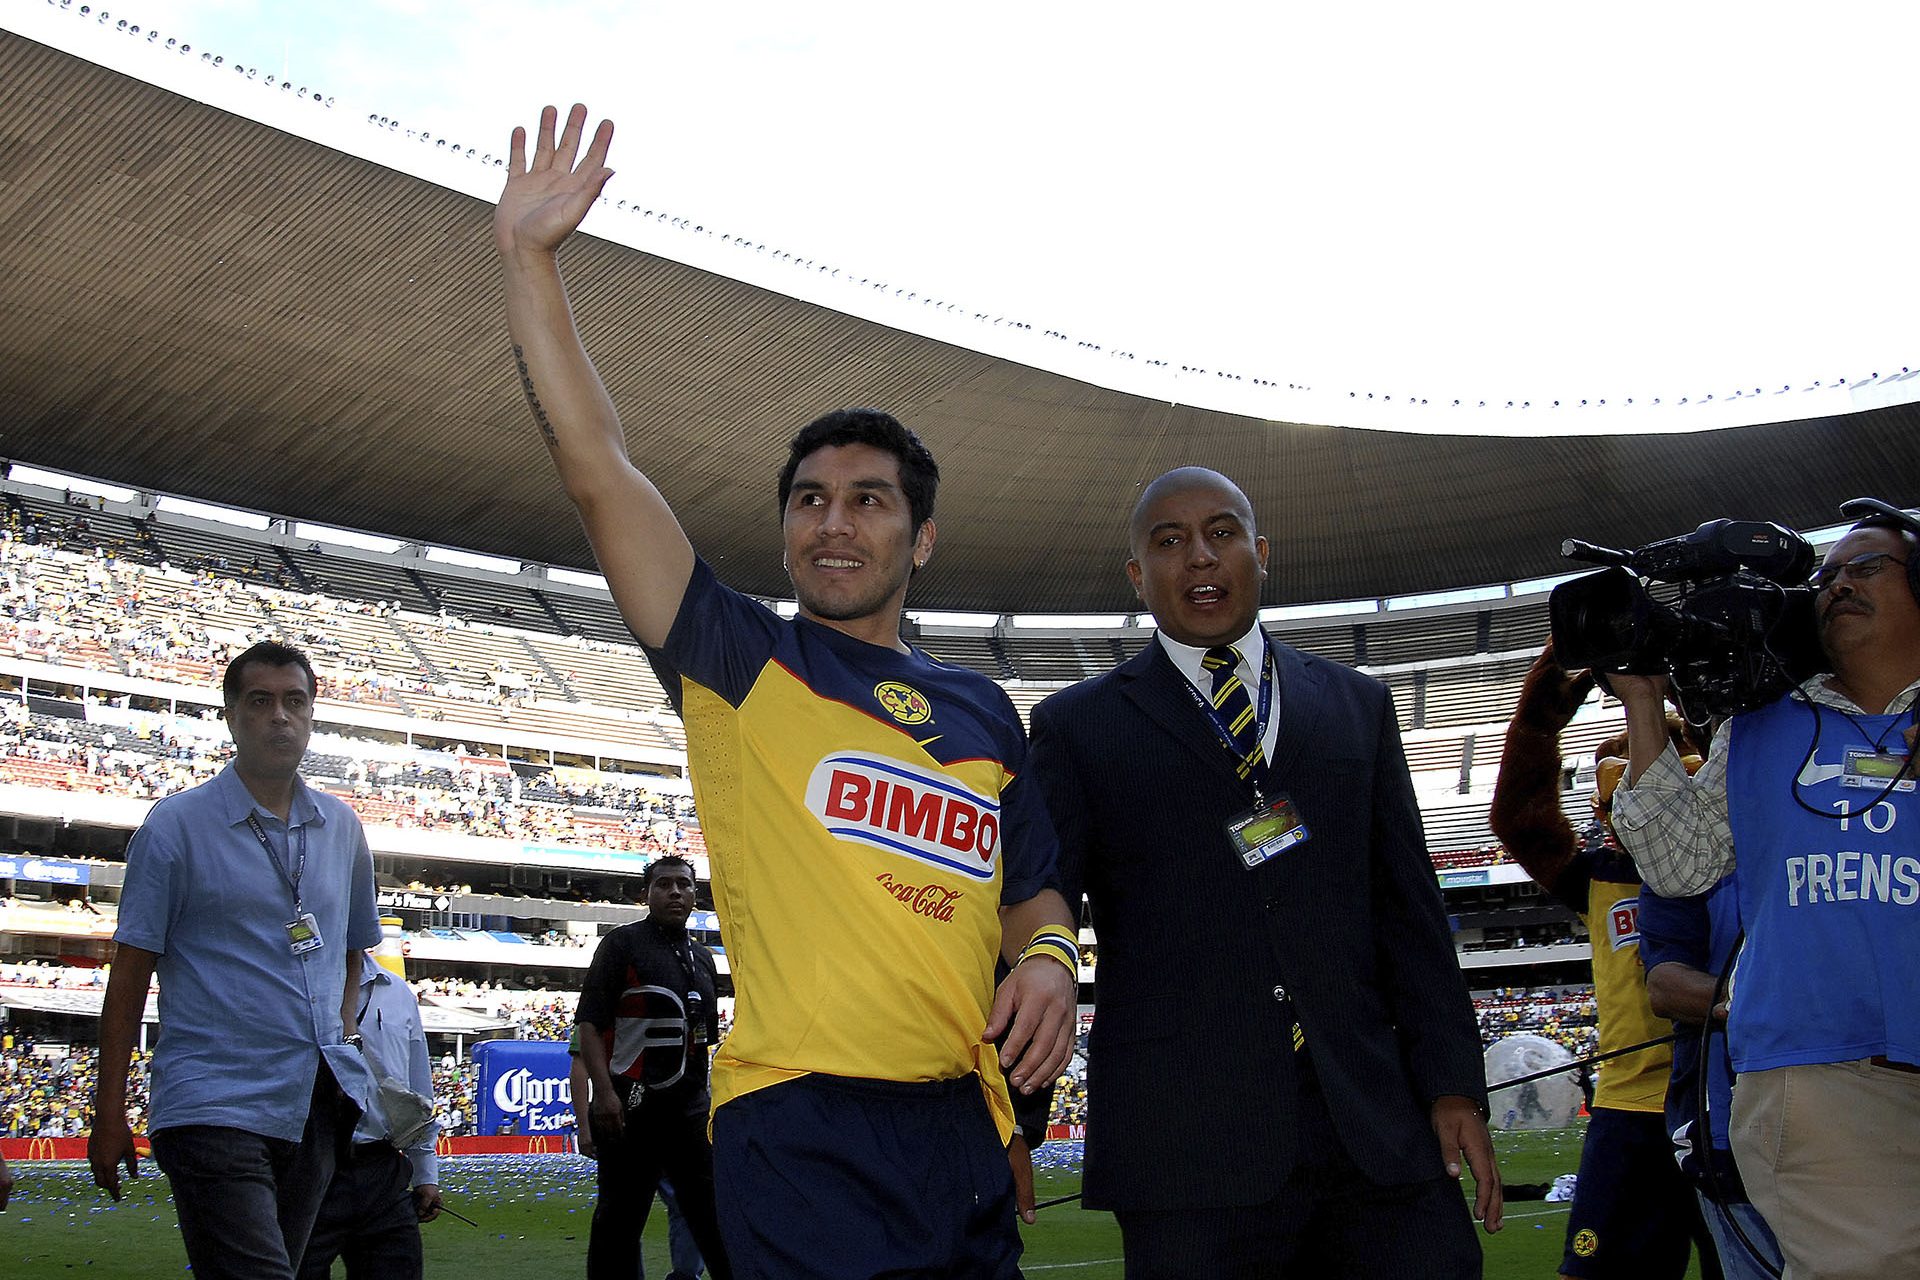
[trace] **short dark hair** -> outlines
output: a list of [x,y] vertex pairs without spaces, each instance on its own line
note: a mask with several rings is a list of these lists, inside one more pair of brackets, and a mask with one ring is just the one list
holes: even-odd
[[247,666],[258,664],[274,667],[296,666],[303,670],[307,679],[309,696],[317,696],[317,679],[309,660],[299,649],[274,641],[262,641],[256,643],[231,660],[223,674],[223,702],[232,705],[244,692],[244,671]]
[[918,436],[888,412],[870,408],[847,408],[826,413],[803,428],[790,442],[789,457],[778,479],[779,510],[784,517],[799,464],[810,454],[822,448],[852,444],[865,444],[893,454],[899,462],[902,490],[908,502],[913,529],[917,530],[933,516],[939,481],[938,463]]
[[676,864],[685,868],[689,878],[697,880],[697,872],[688,858],[675,854],[664,854],[652,860],[644,867],[642,883],[643,891],[649,888],[658,870],[669,864]]

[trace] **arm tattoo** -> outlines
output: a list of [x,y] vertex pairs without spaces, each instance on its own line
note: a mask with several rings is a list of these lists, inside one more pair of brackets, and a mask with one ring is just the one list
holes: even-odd
[[523,390],[543,437],[550,448],[557,448],[557,439],[549,419],[537,395],[521,346],[516,343],[511,347],[522,384]]

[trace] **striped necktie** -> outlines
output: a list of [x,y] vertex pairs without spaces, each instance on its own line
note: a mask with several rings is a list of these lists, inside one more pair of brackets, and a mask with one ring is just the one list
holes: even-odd
[[[1238,674],[1238,653],[1230,646],[1215,646],[1207,651],[1202,660],[1202,668],[1211,674],[1211,702],[1226,725],[1235,751],[1239,755],[1236,771],[1243,780],[1265,762],[1260,726],[1249,694]],[[1288,1006],[1292,1047],[1298,1053],[1305,1048],[1305,1035],[1289,999],[1283,996]]]
[[1225,724],[1235,752],[1239,757],[1236,770],[1240,778],[1247,778],[1253,770],[1265,762],[1255,710],[1246,688],[1237,673],[1238,655],[1234,648],[1222,645],[1210,648],[1202,658],[1202,668],[1210,673],[1212,681],[1210,700]]

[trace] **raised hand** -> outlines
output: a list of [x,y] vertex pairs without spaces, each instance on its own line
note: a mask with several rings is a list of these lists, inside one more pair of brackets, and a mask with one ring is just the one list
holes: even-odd
[[598,561],[627,624],[645,644],[664,645],[694,567],[694,551],[662,495],[631,460],[619,415],[579,338],[555,250],[579,226],[612,174],[605,164],[613,133],[613,124],[602,120],[584,154],[580,154],[587,108],[575,104],[556,140],[556,110],[544,108],[531,158],[524,129],[513,131],[508,178],[496,208],[494,223],[511,351],[523,392],[567,494],[581,516]]
[[605,164],[613,133],[612,121],[601,120],[583,157],[578,155],[588,111],[583,104],[574,104],[556,141],[557,109],[551,106],[543,108],[531,163],[527,155],[527,131],[517,126],[512,133],[507,182],[496,206],[494,225],[496,245],[501,255],[552,253],[580,224],[613,172]]

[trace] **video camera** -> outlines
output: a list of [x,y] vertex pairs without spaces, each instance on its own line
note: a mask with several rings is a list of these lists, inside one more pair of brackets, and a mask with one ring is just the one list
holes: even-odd
[[[1808,579],[1816,559],[1809,541],[1776,523],[1718,519],[1684,535],[1623,552],[1568,538],[1561,547],[1564,558],[1611,566],[1561,584],[1549,594],[1549,614],[1556,658],[1567,669],[1590,668],[1600,673],[1667,674],[1688,719],[1695,723],[1764,706],[1822,667]],[[1648,582],[1674,584],[1678,589],[1655,596]]]

